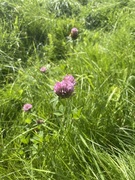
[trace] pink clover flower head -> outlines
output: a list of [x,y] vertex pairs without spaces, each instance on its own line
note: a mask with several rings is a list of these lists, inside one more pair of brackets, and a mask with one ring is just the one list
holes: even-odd
[[23,108],[23,112],[24,110],[25,112],[30,110],[32,107],[32,105],[28,103],[26,104],[24,104]]
[[57,82],[54,87],[54,91],[58,96],[63,98],[67,98],[71,96],[74,90],[74,84],[72,82],[64,80],[60,81],[62,82]]
[[66,75],[63,80],[65,81],[69,81],[75,85],[76,83],[74,77],[71,75]]
[[40,68],[40,72],[44,72],[42,73],[46,72],[47,68],[43,66],[43,67]]
[[78,29],[74,27],[74,28],[71,29],[71,36],[74,40],[75,39],[78,37]]

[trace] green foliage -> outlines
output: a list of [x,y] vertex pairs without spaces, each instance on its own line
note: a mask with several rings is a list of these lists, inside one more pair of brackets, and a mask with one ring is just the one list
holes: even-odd
[[[57,0],[53,1],[45,0],[8,1],[0,1],[0,111],[0,179],[5,180],[23,179],[68,180],[72,179],[75,180],[117,180],[132,180],[135,176],[135,128],[134,117],[135,107],[134,103],[135,99],[134,95],[135,91],[135,73],[134,69],[135,59],[135,43],[134,0],[123,1],[105,0],[101,2],[100,0],[86,1],[79,0],[74,1],[70,0],[66,1]],[[54,93],[53,89],[56,82],[61,81],[66,74],[72,74],[76,81],[75,90],[72,96],[66,99],[61,99]],[[78,38],[73,40],[70,34],[72,27],[76,27],[79,31]],[[27,103],[32,104],[32,108],[26,112],[21,108]],[[44,72],[39,71],[42,66],[48,69]]]
[[49,11],[50,14],[54,14],[55,17],[70,17],[78,15],[79,11],[80,13],[80,8],[79,4],[75,1],[71,0],[56,0],[54,1],[48,1],[46,5],[48,10],[49,10]]

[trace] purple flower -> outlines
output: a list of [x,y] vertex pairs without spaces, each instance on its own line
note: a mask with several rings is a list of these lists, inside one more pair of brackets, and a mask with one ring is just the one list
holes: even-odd
[[58,96],[63,98],[67,98],[72,95],[72,94],[74,90],[74,84],[72,82],[65,80],[60,81],[62,82],[57,82],[54,87],[54,91]]
[[27,105],[26,103],[23,107],[23,109],[25,112],[31,109],[32,107],[32,105],[27,103]]
[[74,40],[75,39],[78,37],[78,29],[74,27],[74,28],[71,29],[71,36]]
[[45,71],[46,73],[47,68],[46,70],[46,66],[45,68],[44,66],[40,68],[40,71],[44,73]]
[[75,85],[76,83],[74,77],[71,75],[66,75],[63,80],[65,81],[69,81]]

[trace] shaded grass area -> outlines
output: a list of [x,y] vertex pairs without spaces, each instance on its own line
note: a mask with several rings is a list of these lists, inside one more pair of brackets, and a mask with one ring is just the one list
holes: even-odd
[[[96,180],[100,179],[105,180],[112,180],[116,179],[123,180],[133,180],[135,175],[134,170],[135,166],[134,155],[135,136],[134,127],[134,108],[135,74],[134,70],[135,58],[134,44],[135,36],[135,30],[134,13],[135,6],[133,0],[121,1],[115,1],[111,0],[102,2],[98,1],[73,1],[69,0],[65,1],[58,0],[52,1],[29,1],[0,1],[0,94],[0,164],[0,178],[5,180],[9,179],[30,179],[34,180],[39,179],[56,180],[58,179],[67,180],[71,179],[76,180]],[[76,80],[75,90],[74,95],[66,99],[59,99],[53,90],[55,82],[60,81],[67,74],[72,74]],[[79,35],[76,40],[72,40],[70,33],[72,27],[76,27],[79,31]],[[22,108],[25,103],[29,103],[33,105],[32,109],[27,112],[23,112]],[[39,70],[44,65],[48,70],[44,73]]]

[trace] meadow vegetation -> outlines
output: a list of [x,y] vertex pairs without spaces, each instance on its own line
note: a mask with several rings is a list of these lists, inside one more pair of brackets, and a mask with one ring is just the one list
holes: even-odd
[[[25,0],[0,0],[0,179],[3,180],[69,180],[134,180],[135,176],[135,65],[135,0]],[[67,98],[60,98],[54,91],[54,87],[55,83],[62,80],[67,74],[72,75],[76,81],[73,94]],[[79,31],[77,39],[72,39],[70,32],[75,27]],[[33,107],[27,111],[23,110],[23,106],[28,103]],[[42,66],[46,68],[41,71]]]

